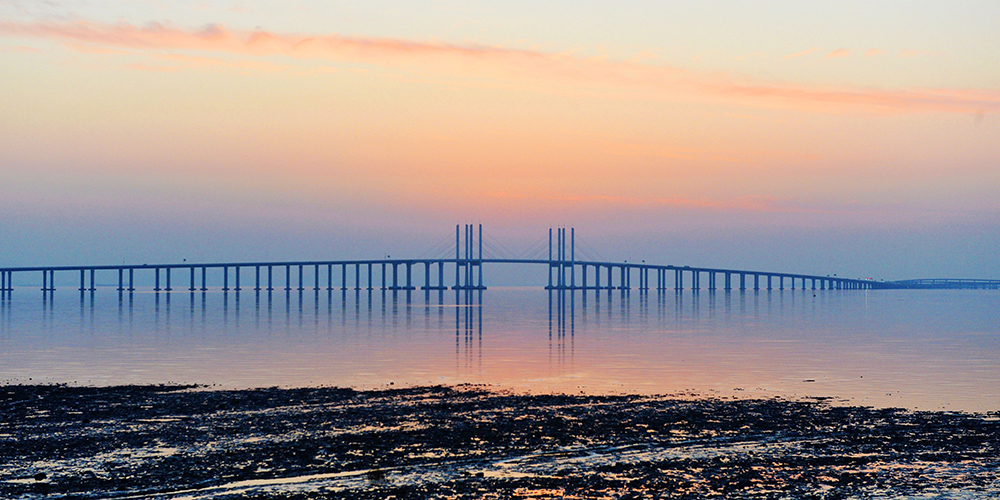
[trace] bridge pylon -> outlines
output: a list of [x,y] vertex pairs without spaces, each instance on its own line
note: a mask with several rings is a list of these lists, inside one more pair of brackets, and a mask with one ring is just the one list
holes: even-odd
[[553,228],[549,228],[549,249],[548,282],[546,290],[577,289],[575,267],[576,263],[575,254],[575,228],[569,228],[567,242],[567,228],[556,228],[555,241],[553,239]]
[[455,258],[456,264],[456,272],[454,290],[485,290],[487,286],[483,285],[482,224],[478,224],[478,239],[476,235],[476,227],[471,224],[464,224],[464,239],[461,225],[456,225],[456,254]]

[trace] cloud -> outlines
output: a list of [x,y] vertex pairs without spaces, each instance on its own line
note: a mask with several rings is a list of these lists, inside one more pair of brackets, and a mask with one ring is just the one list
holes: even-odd
[[817,50],[815,47],[799,52],[795,53],[786,55],[781,58],[785,59],[790,59],[799,57],[807,55]]
[[923,56],[939,56],[943,53],[939,51],[925,51],[909,49],[904,49],[899,51],[899,57],[906,58],[918,57]]
[[29,53],[38,52],[41,50],[35,47],[25,46],[4,46],[0,48],[0,53]]
[[826,55],[825,59],[837,58],[848,57],[850,54],[850,49],[837,49]]
[[871,49],[867,51],[863,54],[867,57],[872,57],[876,56],[881,55],[882,51],[878,49]]
[[[830,87],[789,83],[754,81],[721,73],[700,73],[673,67],[577,56],[472,44],[463,45],[384,38],[347,37],[335,34],[321,35],[292,35],[258,31],[233,31],[220,24],[212,24],[196,30],[187,30],[157,23],[139,27],[124,23],[110,24],[77,21],[64,23],[45,22],[39,23],[0,22],[0,36],[49,39],[66,43],[157,54],[178,50],[233,54],[251,57],[279,55],[299,59],[316,59],[409,68],[452,75],[517,80],[550,88],[583,88],[641,94],[659,99],[717,101],[757,107],[782,107],[823,112],[904,112],[927,111],[962,113],[995,113],[1000,111],[1000,91],[979,89],[880,89],[860,87]],[[784,58],[797,57],[817,50],[812,48]]]

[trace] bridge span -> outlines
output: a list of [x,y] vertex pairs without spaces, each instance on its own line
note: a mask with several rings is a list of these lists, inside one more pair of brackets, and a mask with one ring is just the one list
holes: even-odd
[[9,299],[14,289],[16,275],[19,283],[26,275],[40,276],[42,293],[53,293],[56,288],[56,273],[77,283],[80,293],[97,291],[99,272],[104,283],[101,287],[115,287],[120,293],[136,291],[137,273],[157,292],[186,291],[205,291],[217,287],[226,292],[256,291],[353,290],[485,290],[483,268],[487,264],[535,265],[548,267],[547,288],[551,290],[618,290],[626,292],[636,288],[640,291],[657,290],[758,290],[789,289],[834,290],[958,288],[999,289],[1000,280],[954,280],[948,279],[887,281],[768,271],[585,260],[576,259],[575,229],[549,229],[548,259],[516,258],[483,258],[482,228],[466,224],[463,233],[461,226],[456,226],[455,256],[446,258],[378,259],[197,263],[0,267],[0,297]]

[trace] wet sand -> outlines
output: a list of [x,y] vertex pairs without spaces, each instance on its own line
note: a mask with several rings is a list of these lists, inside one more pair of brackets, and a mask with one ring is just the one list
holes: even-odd
[[823,401],[725,400],[678,395],[626,396],[521,395],[468,386],[366,391],[336,388],[270,389],[226,391],[186,386],[77,387],[0,385],[0,498],[431,498],[892,498],[925,495],[946,498],[992,498],[1000,496],[1000,419],[997,414],[971,414],[832,406]]

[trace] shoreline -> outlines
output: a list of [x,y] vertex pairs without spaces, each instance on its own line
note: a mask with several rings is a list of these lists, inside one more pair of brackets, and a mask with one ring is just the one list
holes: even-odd
[[220,390],[198,385],[166,385],[83,387],[62,385],[0,385],[0,496],[13,498],[45,495],[78,498],[312,498],[318,496],[377,498],[411,498],[552,497],[602,498],[612,496],[695,498],[711,496],[750,498],[875,496],[888,498],[931,493],[983,499],[1000,495],[1000,414],[928,411],[831,405],[825,400],[685,398],[637,395],[518,394],[482,386],[429,386],[366,391],[332,387]]

